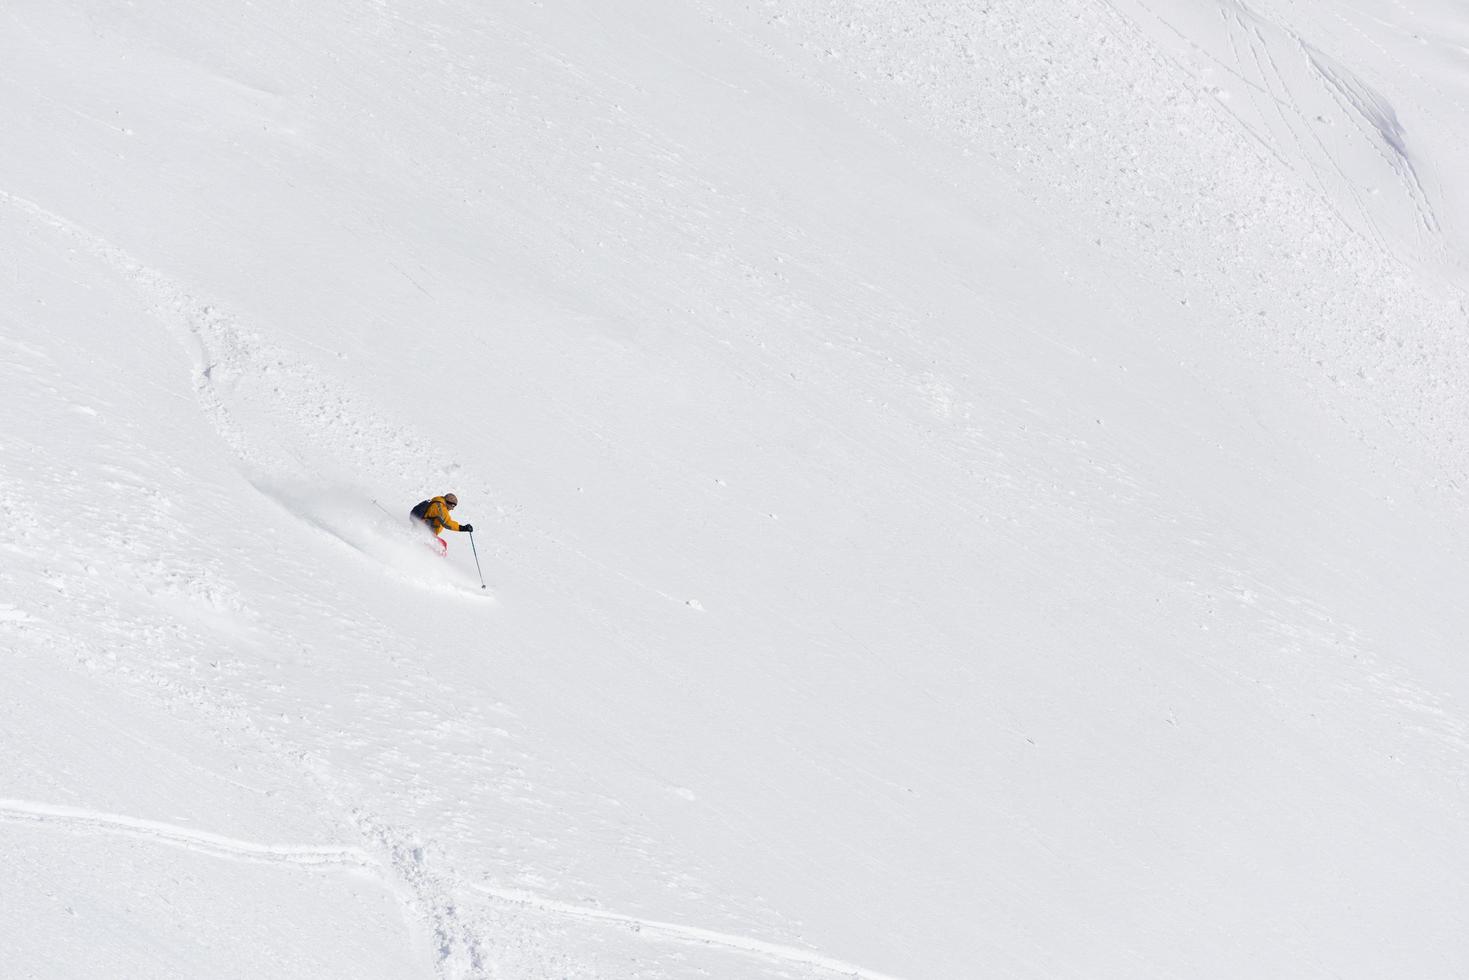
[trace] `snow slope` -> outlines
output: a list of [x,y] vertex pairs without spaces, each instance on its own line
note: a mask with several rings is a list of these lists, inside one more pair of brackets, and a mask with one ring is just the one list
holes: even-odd
[[[20,2],[0,10],[0,634],[6,665],[0,728],[0,963],[15,976],[663,977],[1460,976],[1469,970],[1466,733],[1465,339],[1462,170],[1465,31],[1451,4],[1163,2],[526,3],[206,3],[168,7]],[[400,522],[413,501],[452,488],[471,522],[487,590],[463,534],[440,562]]]

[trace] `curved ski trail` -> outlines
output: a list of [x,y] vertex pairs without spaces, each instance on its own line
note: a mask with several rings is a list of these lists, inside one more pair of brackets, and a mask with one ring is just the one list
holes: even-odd
[[0,799],[0,820],[11,822],[28,822],[66,831],[86,831],[122,835],[224,859],[304,866],[333,865],[376,872],[377,866],[364,850],[353,847],[258,843],[160,821],[69,806],[14,799]]

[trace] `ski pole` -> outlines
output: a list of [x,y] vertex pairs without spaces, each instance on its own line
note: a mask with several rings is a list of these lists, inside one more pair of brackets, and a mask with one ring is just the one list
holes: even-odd
[[481,581],[481,589],[487,588],[484,581],[482,572],[477,554],[477,549],[474,542],[473,531],[469,531],[469,536],[477,570]]

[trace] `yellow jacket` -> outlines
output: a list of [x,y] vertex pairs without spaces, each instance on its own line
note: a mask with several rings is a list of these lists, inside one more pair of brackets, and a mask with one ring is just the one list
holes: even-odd
[[461,530],[460,524],[453,520],[448,507],[443,496],[437,496],[432,498],[423,520],[428,523],[436,535],[444,528],[454,531]]

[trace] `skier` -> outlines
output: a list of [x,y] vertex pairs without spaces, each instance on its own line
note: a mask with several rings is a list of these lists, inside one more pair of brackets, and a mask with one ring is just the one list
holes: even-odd
[[447,554],[447,543],[439,534],[443,528],[460,532],[473,532],[472,524],[458,524],[451,518],[449,512],[457,507],[457,497],[453,492],[419,502],[410,511],[411,517],[420,522],[431,531],[439,545],[441,554]]

